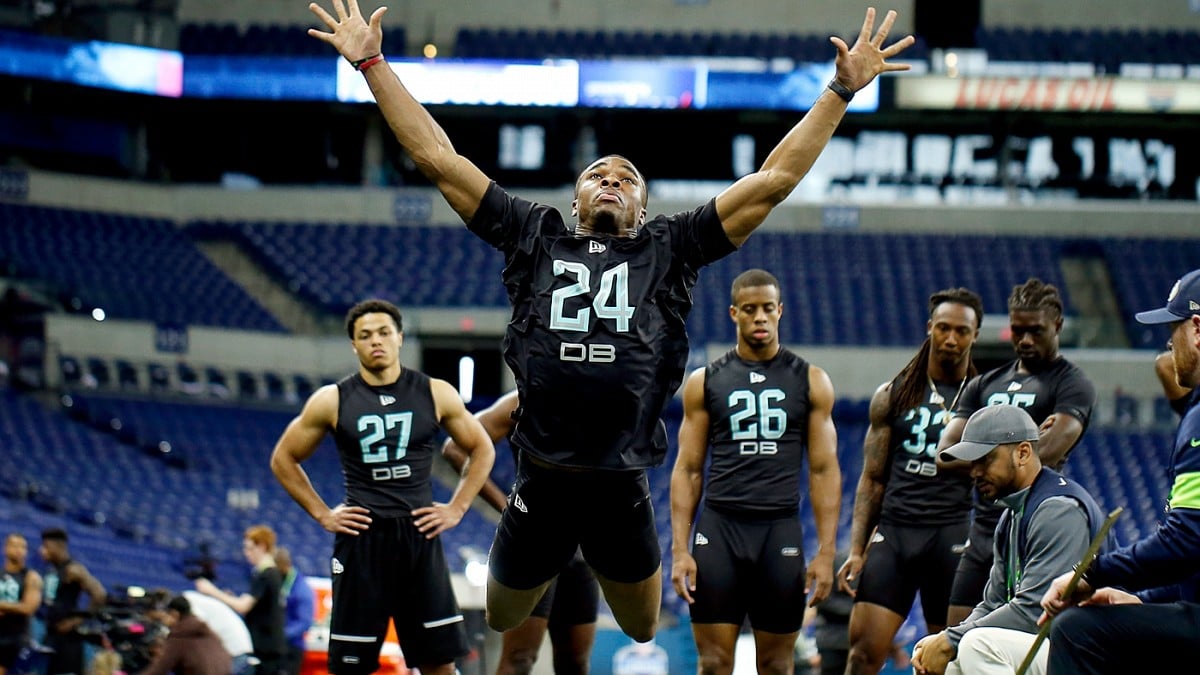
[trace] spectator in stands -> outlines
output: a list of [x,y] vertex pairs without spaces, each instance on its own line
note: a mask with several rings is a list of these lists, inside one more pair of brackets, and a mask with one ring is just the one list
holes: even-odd
[[280,668],[285,649],[284,628],[284,600],[281,593],[282,577],[273,557],[276,541],[275,532],[267,525],[254,525],[245,530],[243,541],[243,554],[252,567],[249,591],[238,595],[220,589],[207,578],[197,578],[194,583],[197,591],[217,599],[229,606],[242,616],[251,635],[254,648],[254,656],[260,661],[256,671],[259,675],[275,675]]
[[[326,530],[335,534],[332,568],[332,603],[330,627],[329,670],[336,673],[374,673],[390,617],[393,621],[407,661],[426,675],[452,675],[456,659],[467,654],[466,635],[439,535],[459,523],[484,484],[494,462],[494,446],[480,423],[466,408],[458,392],[447,383],[401,365],[402,315],[392,303],[369,299],[353,306],[346,315],[346,330],[359,363],[358,372],[317,390],[278,440],[271,459],[272,471],[291,496]],[[314,489],[301,463],[311,457],[329,433],[333,435],[347,485],[345,502],[331,509]],[[442,429],[471,456],[449,503],[434,502],[430,472]]]
[[37,571],[27,567],[28,545],[26,538],[18,533],[11,533],[5,539],[3,568],[0,572],[0,675],[4,675],[14,664],[22,648],[30,642],[32,618],[42,603],[43,580]]
[[170,600],[164,613],[164,622],[170,631],[153,660],[141,675],[165,675],[170,672],[179,675],[229,675],[232,670],[232,658],[212,629],[192,613],[189,601],[180,594]]
[[84,638],[76,631],[85,617],[79,606],[80,595],[87,595],[89,601],[85,611],[94,611],[105,603],[107,596],[105,589],[83,564],[71,558],[66,530],[51,528],[41,532],[40,555],[51,566],[45,576],[44,597],[46,632],[45,644],[55,650],[50,659],[47,674],[72,673],[84,673]]
[[286,649],[281,671],[289,675],[299,675],[305,651],[305,636],[314,619],[314,593],[306,578],[293,564],[290,552],[286,547],[277,547],[275,554],[275,561],[283,577],[281,593],[285,599],[285,630]]
[[935,454],[941,432],[950,419],[969,378],[977,374],[971,354],[983,316],[982,299],[967,288],[941,290],[929,297],[928,336],[912,360],[891,380],[880,385],[872,397],[870,407],[870,426],[863,442],[864,462],[856,493],[848,557],[839,571],[838,586],[855,597],[850,623],[849,673],[878,673],[895,650],[893,641],[919,594],[928,631],[939,632],[944,628],[951,586],[960,555],[954,550],[966,539],[970,524],[971,482],[960,472],[938,471]]
[[[495,675],[527,675],[536,663],[541,645],[548,631],[551,639],[553,666],[556,675],[583,674],[588,673],[595,636],[599,597],[598,583],[578,549],[575,556],[553,581],[528,618],[516,627],[502,633],[502,644]],[[494,443],[508,438],[516,424],[514,414],[519,407],[518,393],[513,390],[476,415]],[[489,478],[479,495],[500,513],[507,507],[507,495]],[[469,456],[449,437],[442,447],[442,456],[461,474]],[[515,463],[517,459],[516,449],[511,446]]]
[[683,377],[687,353],[686,319],[698,269],[733,252],[798,184],[828,142],[854,94],[881,73],[908,69],[909,65],[886,62],[914,42],[912,36],[883,47],[897,14],[889,12],[876,33],[874,8],[868,10],[853,48],[835,36],[836,75],[812,108],[768,156],[764,165],[694,211],[647,219],[647,187],[643,175],[626,158],[613,154],[590,163],[577,179],[572,214],[579,222],[570,230],[558,210],[511,196],[453,148],[445,132],[409,93],[382,57],[382,7],[365,20],[356,0],[331,0],[333,15],[315,3],[308,5],[330,32],[310,29],[309,34],[337,48],[363,75],[399,143],[473,232],[505,254],[505,283],[514,307],[504,350],[516,376],[523,412],[512,438],[521,451],[513,508],[503,512],[489,559],[486,620],[493,629],[509,631],[527,618],[551,581],[581,546],[621,630],[638,641],[651,640],[657,627],[661,601],[661,558],[645,469],[663,462],[667,445],[659,414]]
[[[1057,287],[1031,277],[1023,284],[1014,287],[1008,299],[1009,324],[1012,343],[1018,357],[1014,361],[971,379],[961,395],[953,418],[942,431],[938,447],[944,449],[959,441],[968,417],[984,406],[1002,404],[1021,406],[1042,428],[1042,435],[1036,447],[1043,465],[1059,471],[1087,427],[1096,403],[1095,387],[1083,371],[1059,353],[1059,338],[1063,325],[1064,306]],[[954,626],[960,623],[981,599],[992,563],[992,540],[996,525],[1004,509],[979,496],[976,491],[971,530],[951,590],[946,626]],[[967,462],[945,463],[938,455],[938,472],[949,470],[969,471]]]
[[[1147,672],[1179,672],[1200,661],[1200,408],[1195,397],[1190,397],[1189,405],[1178,426],[1168,472],[1174,482],[1168,498],[1165,515],[1157,529],[1139,541],[1095,558],[1070,597],[1063,597],[1072,575],[1064,574],[1055,579],[1040,601],[1047,614],[1042,621],[1056,615],[1050,634],[1049,671],[1052,675]],[[1200,382],[1200,268],[1182,277],[1171,290],[1165,307],[1136,314],[1142,324],[1168,324],[1172,332],[1169,344],[1176,384],[1184,390],[1195,389]]]
[[[670,576],[676,593],[689,604],[700,672],[731,673],[740,628],[747,617],[753,632],[759,673],[791,673],[794,666],[794,650],[806,609],[825,600],[833,587],[837,523],[841,500],[841,474],[837,456],[837,436],[832,417],[835,390],[826,372],[780,344],[778,325],[784,309],[778,279],[763,269],[749,269],[733,279],[729,314],[737,333],[735,348],[689,375],[683,389],[684,416],[679,433],[679,449],[670,484],[673,565]],[[808,496],[817,533],[817,549],[807,561],[799,512],[806,464]]]
[[[970,474],[982,497],[1001,503],[1005,510],[998,525],[993,563],[983,599],[964,622],[920,639],[914,648],[911,664],[918,675],[994,673],[1015,673],[1035,641],[1040,598],[1053,579],[1079,562],[1105,521],[1103,512],[1083,487],[1042,464],[1037,448],[1040,429],[1024,409],[1010,404],[983,407],[970,417],[962,433],[962,440],[941,452],[943,459],[970,462]],[[1029,671],[1030,675],[1044,673],[1046,650],[1043,642]]]

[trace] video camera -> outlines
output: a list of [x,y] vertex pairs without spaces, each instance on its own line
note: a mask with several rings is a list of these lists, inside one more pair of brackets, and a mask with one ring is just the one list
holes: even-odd
[[115,651],[121,658],[121,669],[127,672],[138,672],[146,668],[153,659],[153,647],[170,631],[155,615],[162,609],[159,598],[149,595],[140,587],[116,588],[101,608],[84,614],[84,620],[76,629],[77,633],[93,644]]

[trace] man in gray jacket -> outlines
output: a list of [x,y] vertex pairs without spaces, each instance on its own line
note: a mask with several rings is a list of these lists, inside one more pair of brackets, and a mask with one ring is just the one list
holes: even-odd
[[[1092,497],[1077,483],[1042,465],[1037,452],[1039,432],[1031,417],[1018,406],[996,405],[980,409],[969,418],[960,442],[941,452],[943,461],[962,460],[971,462],[970,475],[982,496],[1006,507],[995,534],[993,563],[983,599],[962,623],[921,639],[914,648],[912,664],[917,675],[1014,674],[1035,640],[1042,596],[1054,578],[1078,564],[1105,518]],[[1040,675],[1045,672],[1046,647],[1043,643],[1027,674]]]

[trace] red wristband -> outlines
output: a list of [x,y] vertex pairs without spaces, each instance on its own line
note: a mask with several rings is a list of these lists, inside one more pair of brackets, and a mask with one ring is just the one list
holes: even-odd
[[355,66],[356,69],[361,73],[365,73],[368,69],[384,60],[384,56],[382,54],[378,54],[367,59]]

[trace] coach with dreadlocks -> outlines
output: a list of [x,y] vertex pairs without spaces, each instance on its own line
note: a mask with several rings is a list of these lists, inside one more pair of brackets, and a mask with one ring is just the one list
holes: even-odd
[[894,378],[878,387],[870,402],[870,424],[864,443],[864,463],[855,498],[849,554],[838,574],[839,588],[855,596],[849,627],[850,648],[848,673],[878,673],[892,652],[894,638],[920,590],[925,620],[933,632],[944,627],[951,581],[959,559],[953,548],[964,542],[970,525],[971,484],[965,473],[938,471],[934,455],[940,436],[970,378],[977,374],[970,354],[984,316],[981,297],[963,287],[935,292],[929,299],[928,336],[915,356]]
[[[1017,355],[1014,361],[972,379],[967,385],[954,410],[954,416],[941,435],[939,452],[960,441],[967,419],[976,411],[988,405],[1013,405],[1023,408],[1042,429],[1037,448],[1042,465],[1060,471],[1069,453],[1087,428],[1096,400],[1094,385],[1080,368],[1066,360],[1059,352],[1059,338],[1063,325],[1063,303],[1057,288],[1036,278],[1031,278],[1023,284],[1014,287],[1008,301],[1011,340]],[[974,517],[969,538],[954,580],[946,626],[955,626],[968,616],[975,605],[982,599],[993,557],[993,533],[1003,511],[1002,507],[979,496],[977,490]],[[971,464],[963,461],[943,462],[939,455],[938,468],[967,472]]]

